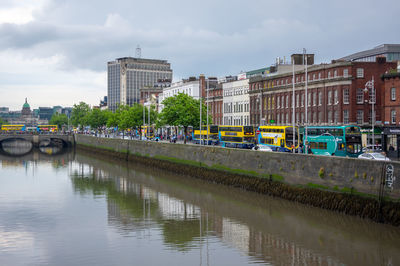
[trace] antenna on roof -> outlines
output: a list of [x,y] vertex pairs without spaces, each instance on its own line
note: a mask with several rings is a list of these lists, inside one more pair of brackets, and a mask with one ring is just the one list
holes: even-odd
[[136,56],[134,57],[138,58],[141,58],[141,50],[140,45],[137,45],[136,52]]

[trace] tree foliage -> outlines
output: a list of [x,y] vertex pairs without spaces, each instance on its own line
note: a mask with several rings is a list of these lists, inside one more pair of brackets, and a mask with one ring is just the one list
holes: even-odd
[[53,114],[49,122],[52,125],[56,125],[60,128],[65,125],[68,125],[68,118],[66,114],[62,114],[56,113],[54,114]]
[[83,126],[87,125],[87,121],[86,120],[87,116],[90,111],[90,109],[89,105],[83,102],[81,102],[77,105],[78,104],[74,104],[71,114],[71,124],[76,127],[79,126]]
[[94,129],[97,129],[106,125],[108,120],[109,113],[107,111],[103,111],[97,108],[93,108],[86,116],[85,119],[84,119],[89,126]]
[[[168,98],[163,101],[164,108],[159,115],[159,125],[183,126],[185,130],[185,144],[186,142],[187,127],[192,126],[195,128],[199,128],[200,124],[200,100],[197,100],[192,97],[187,95],[188,94],[180,93],[176,95]],[[207,124],[207,111],[206,107],[202,101],[202,125]],[[209,116],[209,122],[211,125],[212,121]]]

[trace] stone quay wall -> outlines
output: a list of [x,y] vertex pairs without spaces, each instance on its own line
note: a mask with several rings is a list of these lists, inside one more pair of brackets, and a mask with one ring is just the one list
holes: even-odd
[[[256,151],[250,150],[223,148],[218,146],[205,146],[185,144],[175,144],[146,141],[99,138],[83,135],[75,135],[75,140],[78,147],[97,150],[130,160],[134,160],[158,167],[164,167],[174,171],[192,175],[214,182],[235,186],[315,206],[360,216],[393,224],[400,225],[400,177],[400,163],[392,161],[388,162],[363,160],[353,158],[331,157],[311,155]],[[382,218],[382,208],[385,213]]]

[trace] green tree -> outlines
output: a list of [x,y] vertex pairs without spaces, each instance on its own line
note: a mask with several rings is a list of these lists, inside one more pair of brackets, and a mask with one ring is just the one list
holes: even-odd
[[86,120],[86,122],[92,129],[96,129],[97,130],[101,127],[105,126],[107,123],[108,117],[108,113],[97,108],[93,108],[87,115],[84,120]]
[[4,124],[5,124],[5,122],[0,116],[0,126]]
[[49,122],[52,125],[56,125],[61,129],[63,125],[68,125],[68,118],[66,114],[64,114],[54,113]]
[[71,124],[75,126],[75,127],[79,126],[83,126],[87,125],[87,120],[86,122],[87,115],[90,111],[90,109],[89,105],[83,102],[81,102],[77,105],[78,104],[74,104],[71,114]]
[[[159,125],[168,125],[177,127],[182,126],[184,127],[185,137],[184,142],[186,145],[186,140],[187,130],[188,126],[192,126],[195,128],[199,128],[200,124],[200,101],[195,99],[194,98],[183,93],[180,93],[176,95],[168,98],[163,101],[164,108],[159,115]],[[202,106],[202,125],[205,125],[207,122],[207,111],[206,107],[203,101]],[[209,124],[212,121],[209,116]]]

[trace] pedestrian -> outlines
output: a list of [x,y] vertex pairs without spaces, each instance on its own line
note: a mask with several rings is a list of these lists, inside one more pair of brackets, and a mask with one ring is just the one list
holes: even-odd
[[389,149],[389,151],[394,151],[394,146],[393,148],[392,144],[390,144]]

